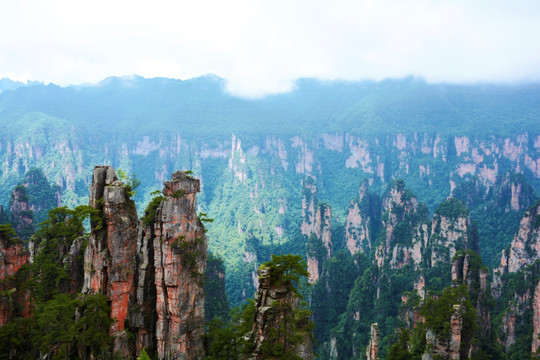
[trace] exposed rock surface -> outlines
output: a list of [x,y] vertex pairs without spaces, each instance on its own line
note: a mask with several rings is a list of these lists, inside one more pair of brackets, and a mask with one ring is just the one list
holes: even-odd
[[316,187],[312,178],[307,178],[304,182],[304,195],[302,201],[302,218],[301,231],[307,238],[308,247],[307,262],[308,262],[309,282],[314,283],[318,281],[324,261],[332,256],[333,251],[332,236],[332,215],[331,208],[326,204],[318,204],[317,193]]
[[416,270],[423,260],[425,251],[429,245],[430,237],[430,229],[428,225],[429,214],[426,206],[418,201],[405,186],[402,180],[397,180],[388,189],[382,200],[382,227],[384,230],[384,236],[376,251],[376,258],[377,264],[381,269],[385,263],[389,263],[392,269],[399,269],[411,263]]
[[155,281],[157,296],[157,314],[156,339],[159,359],[200,359],[204,357],[203,337],[204,313],[203,275],[205,271],[207,252],[207,244],[204,228],[196,213],[196,193],[200,191],[199,180],[192,178],[185,173],[179,171],[172,174],[172,180],[165,182],[163,193],[165,197],[157,209],[154,227],[154,253]]
[[430,242],[432,247],[431,264],[433,266],[442,261],[447,263],[451,262],[457,250],[461,249],[463,250],[469,248],[469,222],[468,215],[459,215],[454,217],[443,214],[435,213],[433,218]]
[[111,333],[115,338],[114,351],[127,358],[138,356],[143,348],[156,353],[159,359],[200,359],[204,358],[203,337],[204,313],[203,276],[206,264],[207,246],[204,228],[196,213],[196,195],[200,188],[199,180],[179,171],[172,174],[172,180],[165,182],[162,196],[145,215],[144,221],[138,221],[134,203],[129,197],[129,188],[117,179],[113,168],[109,166],[97,166],[94,170],[93,181],[90,190],[90,206],[100,210],[101,220],[92,222],[92,231],[85,253],[85,271],[83,293],[91,294],[100,293],[107,296],[111,304],[111,317],[116,319],[111,328]]
[[[247,358],[250,360],[269,359],[276,359],[275,355],[265,353],[265,348],[278,346],[283,348],[285,352],[291,351],[304,360],[314,360],[312,340],[310,333],[302,330],[301,326],[305,326],[307,324],[298,324],[294,316],[294,310],[298,307],[299,299],[292,289],[292,284],[288,283],[282,283],[279,279],[273,280],[271,268],[261,267],[258,272],[259,278],[259,287],[255,295],[255,319],[253,329],[249,337],[250,341],[253,341],[253,353]],[[289,334],[295,331],[305,333],[302,340],[297,344],[292,343],[284,334]],[[275,329],[280,329],[277,336],[275,334]]]
[[345,239],[347,248],[352,255],[358,252],[366,253],[371,249],[374,235],[372,232],[372,228],[374,220],[370,211],[379,212],[378,203],[375,203],[374,199],[369,192],[369,182],[365,179],[361,185],[359,191],[359,200],[352,200],[350,203],[346,220],[345,231]]
[[540,217],[540,204],[537,204],[526,212],[521,221],[519,229],[512,242],[508,251],[504,251],[502,255],[500,268],[498,270],[498,274],[506,272],[516,272],[535,262],[538,259],[540,259],[540,223],[537,222]]
[[460,305],[454,305],[454,310],[450,319],[450,333],[448,337],[442,338],[436,335],[432,330],[428,329],[426,332],[426,351],[423,355],[422,360],[442,359],[449,360],[459,360],[460,358],[461,335],[463,324],[463,320]]
[[16,288],[16,283],[11,279],[23,265],[27,264],[29,260],[29,254],[21,240],[0,233],[0,327],[17,315],[23,315],[28,312],[26,301],[25,294]]
[[366,360],[379,360],[379,330],[378,325],[377,323],[373,323],[372,325],[371,323],[370,334],[370,341],[367,347],[366,352]]
[[20,186],[15,187],[12,193],[10,207],[11,218],[14,229],[22,240],[28,240],[33,233],[35,229],[34,217],[26,191],[24,186],[20,185]]
[[96,166],[94,170],[89,201],[91,207],[100,210],[101,221],[92,223],[92,229],[89,241],[85,251],[84,280],[83,293],[90,294],[105,294],[111,303],[111,316],[115,321],[111,327],[111,333],[115,338],[115,350],[124,356],[130,355],[124,329],[130,300],[135,294],[135,288],[134,277],[136,268],[135,255],[137,239],[137,214],[134,202],[130,198],[126,186],[118,180],[113,168],[109,166]]
[[[516,343],[518,334],[522,329],[532,326],[531,352],[535,352],[539,345],[538,336],[540,332],[540,294],[540,279],[538,275],[540,271],[540,203],[538,203],[526,211],[520,223],[519,229],[514,237],[510,247],[502,252],[500,266],[493,271],[492,293],[497,298],[504,298],[509,299],[504,312],[499,333],[499,341],[508,350]],[[520,289],[515,289],[512,284],[505,281],[509,277],[514,277],[513,282],[518,282],[523,284]],[[504,293],[506,297],[502,297]]]
[[540,348],[540,282],[539,280],[535,289],[534,298],[532,308],[533,306],[533,317],[532,321],[533,325],[532,348],[531,351],[534,355]]

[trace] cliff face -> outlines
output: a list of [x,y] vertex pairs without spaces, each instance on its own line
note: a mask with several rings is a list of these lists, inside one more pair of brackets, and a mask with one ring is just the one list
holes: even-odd
[[115,338],[115,350],[125,356],[129,354],[127,335],[124,331],[125,321],[127,316],[129,303],[135,292],[134,276],[136,267],[135,254],[137,239],[137,214],[134,202],[129,197],[128,190],[124,184],[118,180],[113,168],[109,166],[97,166],[94,171],[90,193],[90,206],[100,211],[101,221],[93,222],[89,241],[85,251],[84,279],[83,294],[105,294],[111,303],[111,317],[116,320],[111,327],[111,333]]
[[366,349],[366,360],[379,360],[379,330],[378,325],[377,323],[373,323],[372,325],[371,323],[370,337],[370,341],[367,348]]
[[304,183],[304,195],[302,201],[302,214],[303,220],[301,226],[301,233],[307,238],[307,255],[309,278],[309,283],[314,283],[318,281],[323,263],[332,256],[333,252],[332,235],[332,215],[331,208],[326,204],[318,204],[317,190],[312,178],[308,178]]
[[454,256],[459,249],[464,250],[469,247],[469,220],[467,214],[461,214],[454,216],[449,216],[444,214],[436,213],[434,216],[432,223],[432,234],[430,238],[430,243],[432,248],[431,259],[431,266],[435,266],[440,262],[451,263]]
[[533,263],[538,259],[540,259],[540,225],[537,220],[540,219],[540,205],[536,205],[536,206],[527,211],[520,223],[520,227],[511,244],[507,254],[503,252],[501,262],[502,272],[516,272]]
[[532,346],[531,351],[533,354],[540,350],[540,279],[535,287],[533,303],[532,305],[533,309],[533,317],[532,321],[533,325]]
[[157,353],[159,359],[200,359],[204,356],[203,341],[204,309],[203,282],[207,253],[206,238],[204,228],[196,214],[196,194],[200,189],[199,180],[192,178],[184,172],[174,172],[171,180],[164,183],[163,196],[156,199],[139,224],[134,203],[129,197],[129,188],[117,179],[113,167],[99,166],[94,169],[93,181],[90,190],[90,206],[100,211],[101,219],[92,222],[92,231],[85,253],[85,272],[83,293],[90,294],[100,293],[106,295],[111,303],[111,317],[116,320],[109,331],[115,338],[114,351],[127,358],[135,356],[144,348]]
[[158,354],[159,359],[199,359],[204,356],[203,339],[204,311],[203,276],[206,267],[207,249],[206,237],[203,225],[196,215],[196,193],[200,191],[199,180],[191,178],[184,172],[175,172],[172,176],[172,180],[165,182],[163,193],[165,197],[157,209],[154,230],[155,235],[153,240],[154,248],[155,281],[157,297],[157,317],[156,334]]
[[33,212],[30,205],[29,199],[26,192],[26,188],[23,186],[16,186],[12,192],[10,206],[10,210],[13,227],[21,239],[28,240],[35,230],[35,225]]
[[[247,359],[254,360],[285,357],[290,357],[295,355],[304,360],[314,360],[311,335],[305,329],[308,319],[300,319],[295,312],[299,305],[298,295],[294,293],[291,282],[283,281],[272,274],[277,269],[261,267],[258,272],[259,280],[259,287],[255,295],[255,319],[252,331],[248,338],[253,342],[253,351]],[[274,352],[279,349],[279,354]]]
[[392,269],[399,269],[409,264],[413,265],[417,270],[423,259],[424,253],[428,245],[430,233],[427,223],[429,216],[427,207],[419,202],[405,186],[403,181],[399,180],[389,187],[385,195],[382,200],[382,234],[385,237],[380,237],[380,244],[376,251],[376,257],[377,265],[381,268],[387,261]]
[[368,253],[372,246],[373,238],[375,229],[372,228],[379,219],[375,216],[380,210],[380,205],[376,198],[369,191],[369,182],[366,178],[362,183],[359,190],[359,196],[358,200],[352,200],[349,204],[345,227],[345,235],[346,247],[353,256],[356,252]]
[[0,235],[0,321],[0,327],[18,315],[20,316],[28,313],[26,293],[16,288],[17,284],[12,278],[22,266],[28,263],[29,259],[29,254],[22,241],[14,237],[7,233],[1,232]]
[[56,185],[51,186],[43,173],[40,169],[32,169],[27,172],[22,180],[13,190],[11,195],[10,208],[13,226],[21,239],[28,240],[35,230],[36,224],[40,223],[46,219],[48,211],[56,207],[61,206],[61,195],[60,188]]
[[[540,314],[539,293],[540,276],[538,275],[540,270],[540,202],[526,211],[521,221],[519,229],[515,235],[510,247],[502,252],[500,266],[493,270],[493,295],[503,303],[504,311],[499,333],[499,340],[508,351],[515,344],[525,341],[529,343],[533,353],[537,350],[539,345],[537,337],[540,332],[540,322],[538,314]],[[532,325],[532,338],[528,339],[518,338],[518,335]]]

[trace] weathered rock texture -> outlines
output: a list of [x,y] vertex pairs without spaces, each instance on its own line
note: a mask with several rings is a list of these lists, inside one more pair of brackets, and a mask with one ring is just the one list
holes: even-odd
[[308,262],[309,282],[314,283],[318,281],[324,261],[332,256],[333,251],[332,236],[332,215],[331,208],[326,204],[318,204],[317,193],[316,187],[312,178],[307,178],[304,182],[304,193],[302,201],[302,218],[301,231],[303,235],[307,237],[308,248],[307,261]]
[[532,321],[533,325],[532,348],[531,351],[533,354],[540,350],[540,281],[538,281],[535,291],[533,303],[532,308],[533,306],[533,317]]
[[460,305],[454,305],[454,310],[450,319],[450,333],[448,337],[442,338],[436,335],[433,331],[428,329],[426,333],[426,351],[423,355],[422,360],[442,359],[449,360],[459,360],[460,358],[461,335],[463,324],[463,320]]
[[466,252],[461,252],[455,255],[451,270],[452,286],[456,287],[462,284],[466,285],[472,302],[476,309],[477,322],[480,327],[479,331],[487,337],[491,332],[491,308],[492,298],[490,285],[487,280],[488,278],[488,269],[482,266],[480,257],[471,251]]
[[366,360],[379,360],[379,330],[378,325],[377,323],[373,323],[372,325],[371,323],[370,337],[370,341],[366,350]]
[[84,278],[84,284],[82,292],[86,294],[105,294],[111,303],[111,316],[115,321],[111,327],[111,333],[115,338],[115,350],[124,356],[128,356],[129,352],[126,335],[124,329],[130,298],[134,298],[135,290],[134,278],[136,267],[135,255],[137,239],[137,214],[134,202],[130,199],[127,187],[117,178],[113,168],[109,166],[97,166],[94,170],[92,182],[90,189],[90,206],[100,211],[101,221],[93,222],[89,241],[85,251]]
[[[533,353],[539,348],[538,334],[540,334],[540,278],[538,274],[540,274],[540,203],[538,203],[526,211],[520,223],[519,229],[514,237],[510,247],[502,252],[500,266],[493,271],[492,293],[496,298],[509,299],[504,312],[499,332],[499,342],[508,350],[516,343],[518,334],[532,326],[531,349]],[[513,287],[511,282],[506,283],[506,278],[513,278],[513,282],[522,283],[520,290]]]
[[502,253],[500,266],[494,270],[494,289],[497,291],[501,283],[501,276],[505,273],[513,273],[523,269],[533,263],[540,258],[540,223],[538,219],[540,219],[540,204],[537,204],[526,212],[521,220],[519,230],[513,239],[509,249],[503,251]]
[[203,337],[204,313],[203,280],[207,255],[207,246],[204,228],[196,213],[196,195],[200,188],[199,181],[180,171],[172,174],[172,180],[164,182],[163,196],[158,198],[152,210],[148,210],[143,221],[138,222],[135,204],[129,197],[129,188],[117,179],[113,168],[109,166],[97,166],[94,170],[92,185],[90,189],[90,206],[100,210],[101,220],[92,222],[92,231],[85,254],[83,293],[90,294],[101,293],[107,296],[111,304],[111,317],[116,320],[111,328],[111,333],[115,338],[114,351],[127,358],[138,356],[143,348],[156,353],[159,359],[200,359],[204,358]]
[[376,226],[379,219],[377,215],[380,211],[380,200],[375,196],[369,192],[369,184],[368,180],[364,180],[361,185],[359,191],[359,198],[350,202],[345,225],[345,239],[347,248],[352,255],[358,252],[368,253],[372,246],[374,236],[378,229]]
[[[292,284],[288,283],[283,283],[278,279],[275,281],[272,280],[271,268],[261,267],[258,272],[259,278],[259,287],[255,295],[255,319],[253,329],[249,337],[253,344],[253,351],[248,360],[271,359],[277,358],[273,355],[265,353],[265,349],[269,344],[269,347],[282,346],[285,352],[291,351],[304,360],[310,360],[314,359],[312,347],[312,338],[309,331],[304,331],[302,327],[308,325],[302,323],[298,324],[294,316],[294,310],[299,306],[299,297],[293,292]],[[303,340],[296,344],[290,342],[290,335],[294,333],[304,333]],[[275,335],[277,329],[278,335]]]
[[429,214],[426,206],[418,201],[405,186],[402,180],[398,180],[390,186],[382,200],[382,228],[384,228],[384,236],[376,250],[375,256],[378,267],[382,268],[387,262],[392,269],[400,269],[411,263],[416,270],[423,260],[425,251],[428,247],[430,240],[430,229],[428,225]]
[[200,359],[204,357],[203,337],[204,311],[203,276],[205,270],[207,254],[207,244],[204,228],[196,213],[196,193],[200,191],[199,180],[192,178],[185,173],[179,171],[172,174],[172,180],[165,182],[163,193],[165,197],[157,209],[154,230],[155,235],[153,240],[154,250],[155,281],[157,296],[157,318],[156,334],[158,354],[159,359]]
[[24,240],[29,239],[35,229],[34,216],[30,204],[29,199],[26,193],[26,188],[21,185],[16,187],[15,187],[12,193],[10,207],[11,217],[13,226],[19,237]]
[[29,254],[23,243],[18,239],[0,234],[0,327],[16,316],[27,315],[29,310],[27,305],[28,300],[26,293],[16,288],[17,284],[13,277],[22,266],[28,263],[29,259]]

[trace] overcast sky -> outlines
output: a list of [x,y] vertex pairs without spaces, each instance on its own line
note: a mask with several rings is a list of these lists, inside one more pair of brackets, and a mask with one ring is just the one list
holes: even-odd
[[170,0],[127,1],[121,0],[5,0],[0,6],[0,76],[23,81],[29,79],[66,85],[98,82],[106,77],[136,74],[148,77],[160,76],[184,79],[212,73],[228,80],[228,90],[237,95],[254,96],[290,90],[295,79],[302,77],[355,80],[410,76],[420,76],[431,82],[512,82],[540,80],[540,0],[283,0],[192,0],[188,1]]

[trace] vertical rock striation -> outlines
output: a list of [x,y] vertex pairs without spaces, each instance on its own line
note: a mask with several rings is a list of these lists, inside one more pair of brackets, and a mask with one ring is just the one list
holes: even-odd
[[28,240],[33,233],[35,229],[34,215],[30,203],[25,186],[19,185],[13,189],[11,197],[10,210],[13,226],[19,237],[23,240]]
[[379,360],[379,328],[377,323],[372,323],[374,324],[371,324],[370,336],[370,340],[366,350],[366,360]]
[[184,172],[179,171],[172,174],[172,181],[166,181],[163,192],[164,198],[157,210],[155,219],[153,244],[154,250],[155,281],[157,297],[157,318],[156,334],[158,355],[159,359],[202,359],[204,355],[203,339],[204,309],[203,276],[205,270],[207,254],[207,244],[204,228],[196,213],[196,195],[200,190],[200,181],[190,177]]
[[28,300],[26,293],[16,288],[17,284],[12,278],[22,266],[28,263],[29,259],[29,254],[22,241],[5,233],[0,233],[0,327],[18,315],[23,315],[27,314],[29,310],[26,305]]
[[259,287],[255,295],[255,319],[252,331],[248,338],[253,342],[253,350],[248,359],[253,360],[278,358],[276,354],[270,352],[276,349],[282,349],[281,354],[290,357],[292,353],[303,360],[313,360],[312,338],[309,332],[302,328],[308,325],[302,320],[298,322],[295,312],[299,305],[299,297],[294,291],[291,283],[283,281],[272,274],[275,269],[261,266],[258,271],[259,281]]
[[192,178],[184,172],[174,172],[171,181],[166,181],[162,196],[153,201],[142,221],[138,222],[135,204],[130,198],[130,188],[117,179],[114,169],[109,166],[97,166],[94,171],[90,194],[90,206],[100,211],[101,219],[92,221],[92,230],[85,254],[83,294],[105,294],[111,304],[111,317],[115,320],[110,330],[115,339],[114,351],[125,358],[134,358],[145,348],[152,353],[157,353],[159,359],[200,359],[204,357],[203,338],[204,312],[203,282],[207,253],[206,237],[203,226],[196,214],[196,194],[200,189],[199,180]]
[[[346,220],[345,231],[345,239],[347,248],[352,255],[359,252],[366,253],[371,249],[374,235],[372,229],[374,225],[373,220],[374,213],[380,212],[378,205],[373,196],[369,192],[369,183],[366,178],[362,183],[359,190],[359,199],[351,201],[349,207]],[[378,219],[374,219],[376,224]]]
[[[518,342],[518,334],[532,327],[532,337],[528,340],[533,353],[538,349],[539,345],[538,335],[540,334],[540,277],[540,223],[540,203],[537,202],[534,206],[527,210],[521,220],[519,229],[513,239],[510,247],[502,252],[500,266],[494,269],[493,274],[492,293],[496,298],[508,299],[508,304],[501,304],[505,307],[499,332],[499,342],[508,350]],[[520,288],[516,288],[515,283],[520,284]]]
[[302,201],[302,217],[301,232],[307,239],[307,255],[309,278],[310,283],[318,282],[324,261],[332,256],[333,251],[332,236],[332,215],[331,208],[326,204],[318,204],[317,193],[316,187],[312,178],[307,178],[304,182],[304,193]]
[[134,202],[129,196],[129,190],[122,182],[117,179],[114,169],[109,166],[95,166],[92,182],[90,189],[90,207],[100,210],[101,220],[97,222],[93,222],[89,241],[85,251],[84,283],[82,292],[86,294],[105,294],[111,303],[111,316],[115,321],[111,327],[111,333],[115,338],[115,351],[126,357],[129,353],[127,335],[124,330],[130,299],[134,297],[135,291],[134,277],[136,268],[135,255],[137,239],[137,214]]

